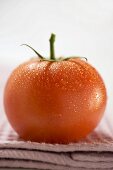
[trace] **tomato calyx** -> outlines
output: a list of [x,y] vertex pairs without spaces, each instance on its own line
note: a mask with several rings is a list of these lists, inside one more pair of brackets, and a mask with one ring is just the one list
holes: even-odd
[[88,59],[86,57],[82,57],[74,56],[70,56],[72,57],[67,57],[62,60],[65,61],[66,61],[70,59],[76,59],[74,58],[78,59],[81,59],[82,61],[82,59],[86,61],[87,63]]
[[[28,44],[24,44],[20,45],[23,46],[23,45],[28,47],[35,52],[35,53],[38,57],[39,60],[37,61],[48,61],[52,62],[59,61],[66,61],[70,59],[76,59],[74,58],[79,59],[85,59],[86,62],[89,60],[85,57],[80,57],[76,56],[66,57],[67,58],[60,57],[56,59],[55,56],[54,44],[55,40],[55,34],[52,33],[50,39],[49,38],[50,44],[50,58],[48,59],[43,56],[40,54],[33,48],[29,45]],[[32,59],[34,59],[33,57]]]
[[27,44],[21,44],[22,47],[23,45],[28,47],[33,50],[40,59],[44,59],[45,58],[41,55],[33,48],[29,45]]

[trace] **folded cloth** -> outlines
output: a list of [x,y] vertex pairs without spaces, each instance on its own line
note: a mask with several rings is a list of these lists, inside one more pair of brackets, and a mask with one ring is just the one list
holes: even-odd
[[113,130],[112,124],[113,120],[109,119],[105,115],[105,117],[100,124],[96,130],[92,133],[84,140],[80,141],[76,143],[71,143],[66,145],[62,144],[54,144],[39,143],[27,141],[27,142],[20,139],[16,133],[10,126],[6,119],[5,120],[1,120],[0,125],[0,168],[14,168],[41,169],[46,170],[44,169],[53,170],[83,170],[88,169],[86,170],[98,169],[102,170],[113,169],[113,135],[112,128]]

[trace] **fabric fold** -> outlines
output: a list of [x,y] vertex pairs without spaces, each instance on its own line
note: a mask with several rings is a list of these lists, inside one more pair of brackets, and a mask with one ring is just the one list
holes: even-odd
[[26,141],[21,140],[23,139],[19,139],[18,135],[14,132],[6,120],[2,121],[0,125],[0,168],[22,168],[42,170],[81,170],[91,170],[95,169],[102,170],[113,169],[113,135],[111,135],[111,130],[110,126],[106,126],[106,120],[105,118],[96,130],[92,133],[84,140],[79,141],[79,142],[67,144],[68,145],[62,144],[53,144],[41,143]]

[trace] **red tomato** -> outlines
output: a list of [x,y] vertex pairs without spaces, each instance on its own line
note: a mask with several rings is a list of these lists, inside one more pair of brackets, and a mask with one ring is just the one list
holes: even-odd
[[14,70],[9,79],[6,86],[4,96],[4,103],[5,109],[8,119],[12,126],[22,139],[33,141],[52,143],[67,143],[74,142],[83,138],[87,136],[97,125],[100,121],[103,115],[105,109],[107,97],[106,96],[106,91],[104,83],[101,77],[94,67],[79,58],[74,58],[66,60],[52,60],[48,61],[35,59],[22,64]]

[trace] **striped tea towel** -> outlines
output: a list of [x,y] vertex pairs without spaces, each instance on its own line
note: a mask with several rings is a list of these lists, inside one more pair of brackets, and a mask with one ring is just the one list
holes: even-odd
[[71,143],[67,145],[63,145],[55,144],[55,145],[43,143],[30,142],[30,141],[27,142],[20,139],[10,126],[6,119],[1,119],[0,124],[0,168],[14,168],[41,169],[46,170],[44,169],[53,170],[83,170],[87,169],[92,170],[94,169],[107,170],[113,169],[113,121],[110,117],[110,120],[106,115],[96,130],[85,139],[77,143]]

